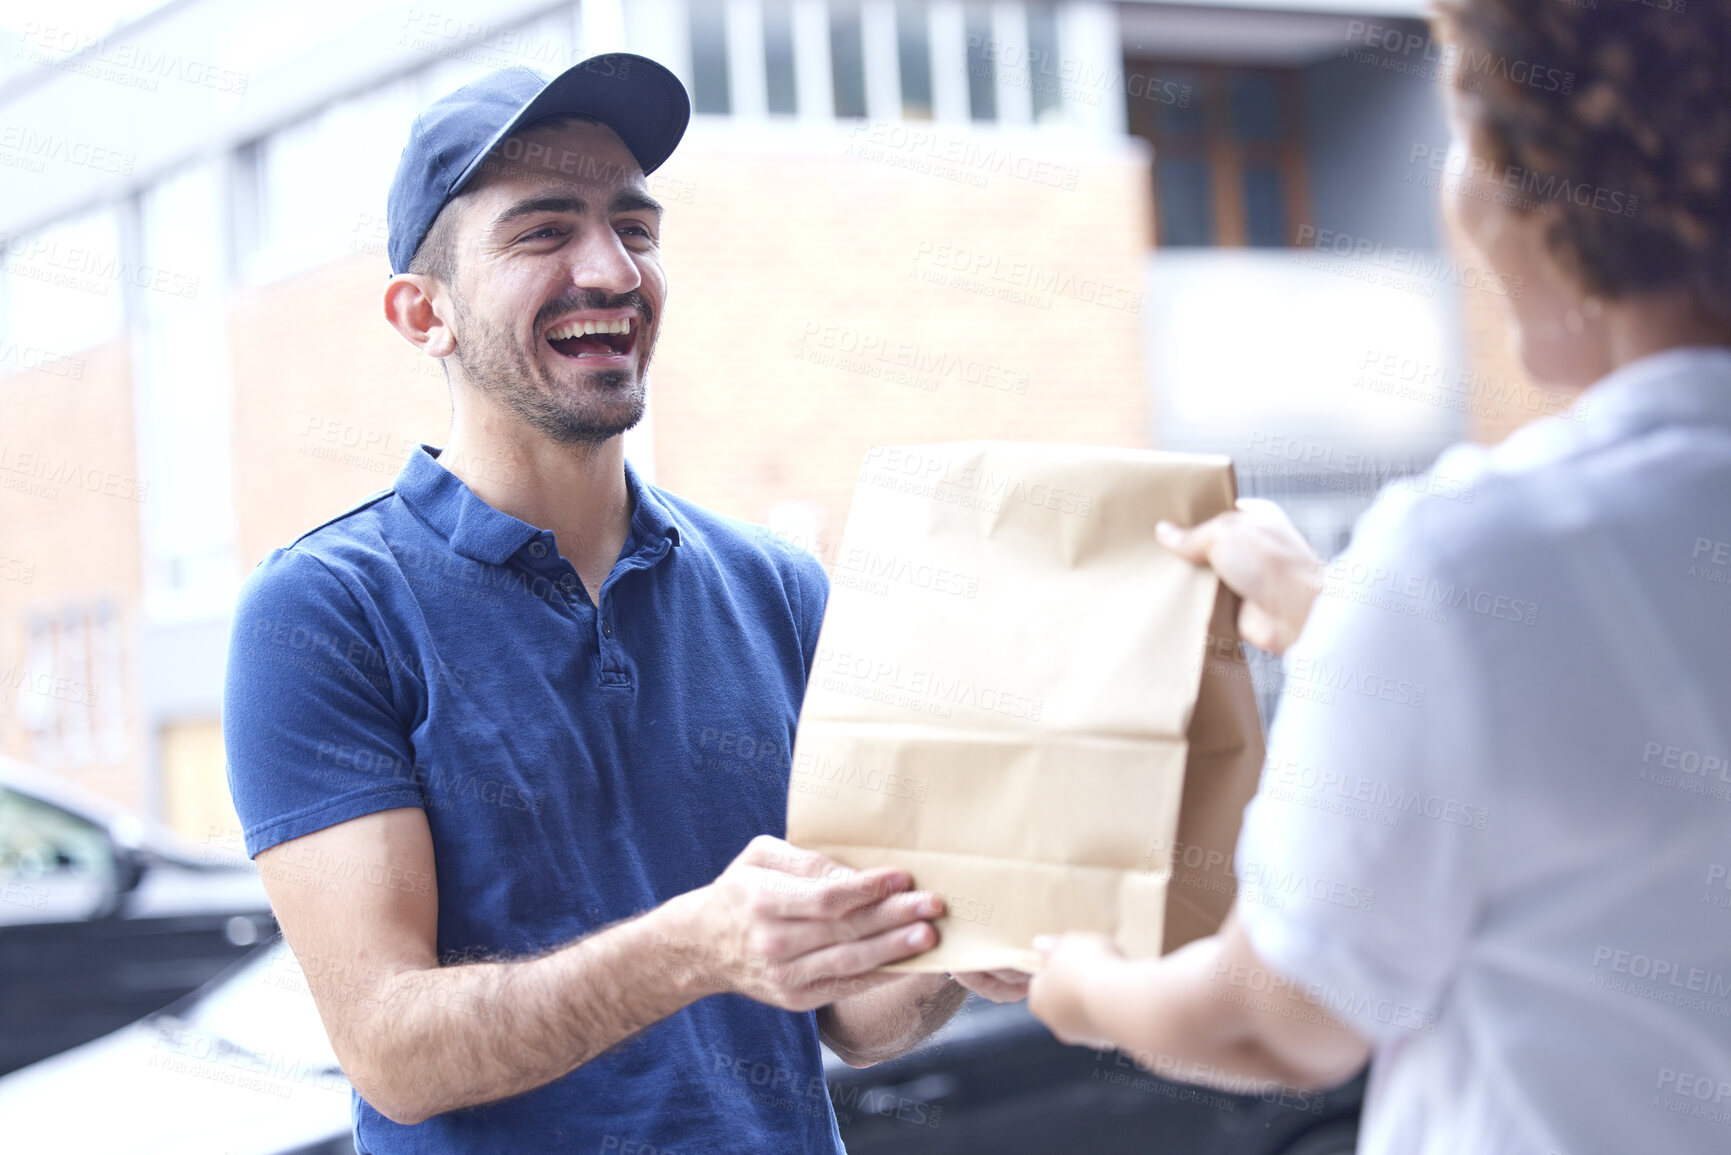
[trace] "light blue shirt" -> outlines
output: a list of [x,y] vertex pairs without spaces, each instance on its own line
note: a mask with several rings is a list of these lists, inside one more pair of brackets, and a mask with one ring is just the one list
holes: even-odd
[[1499,447],[1451,449],[1434,470],[1458,482],[1444,491],[1395,486],[1365,515],[1286,663],[1288,680],[1260,792],[1248,809],[1237,856],[1244,922],[1258,955],[1376,1043],[1362,1155],[1616,1155],[1731,1151],[1731,349],[1685,348],[1653,355],[1619,369],[1584,393],[1576,413],[1523,427]]

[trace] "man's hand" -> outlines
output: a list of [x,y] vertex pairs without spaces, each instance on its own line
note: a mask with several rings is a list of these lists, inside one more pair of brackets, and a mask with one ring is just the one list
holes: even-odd
[[694,892],[689,939],[671,945],[676,955],[684,951],[713,990],[735,992],[786,1010],[807,1011],[895,980],[899,975],[872,975],[878,968],[929,950],[938,939],[930,920],[944,913],[941,897],[911,890],[907,873],[887,867],[856,872],[824,856],[769,836],[757,836],[712,884]]
[[1163,521],[1155,527],[1158,542],[1195,564],[1208,564],[1228,587],[1244,598],[1238,621],[1239,634],[1250,643],[1273,654],[1281,654],[1297,640],[1312,605],[1323,587],[1323,563],[1277,504],[1262,499],[1240,499],[1236,511],[1221,514],[1190,530]]

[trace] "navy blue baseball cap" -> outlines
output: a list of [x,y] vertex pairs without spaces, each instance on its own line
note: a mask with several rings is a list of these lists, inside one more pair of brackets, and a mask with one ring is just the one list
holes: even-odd
[[415,119],[390,189],[387,204],[387,249],[393,274],[404,272],[440,210],[479,172],[488,153],[514,133],[548,116],[577,115],[591,117],[613,129],[647,175],[670,157],[689,123],[691,108],[687,90],[673,73],[653,60],[630,53],[607,53],[584,60],[550,80],[530,68],[514,67],[493,72],[437,100]]

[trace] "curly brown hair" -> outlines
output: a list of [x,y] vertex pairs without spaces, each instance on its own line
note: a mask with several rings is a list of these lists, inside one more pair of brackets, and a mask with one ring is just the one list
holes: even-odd
[[[1473,124],[1475,152],[1554,205],[1545,241],[1560,267],[1584,291],[1609,299],[1684,291],[1710,316],[1731,322],[1731,7],[1722,0],[1438,0],[1437,30],[1458,52],[1453,77]],[[1567,82],[1540,84],[1535,75],[1554,79],[1560,71]]]

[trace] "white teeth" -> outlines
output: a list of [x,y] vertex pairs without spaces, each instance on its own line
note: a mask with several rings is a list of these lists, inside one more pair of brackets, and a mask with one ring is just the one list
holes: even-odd
[[630,332],[630,317],[612,321],[575,320],[550,330],[546,333],[548,340],[561,340],[594,334],[624,334]]

